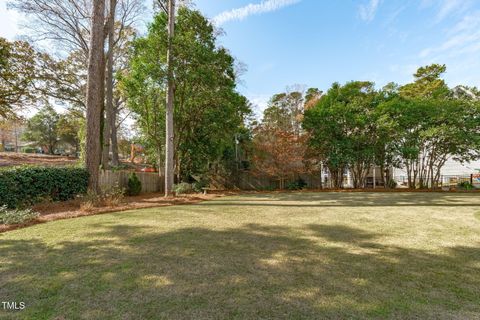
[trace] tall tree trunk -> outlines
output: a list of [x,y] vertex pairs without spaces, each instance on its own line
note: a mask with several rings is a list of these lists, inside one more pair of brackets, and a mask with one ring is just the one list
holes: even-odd
[[168,78],[166,104],[166,144],[165,155],[166,153],[165,162],[165,196],[173,195],[174,173],[174,125],[173,121],[174,93],[173,64],[173,52],[172,52],[174,32],[175,16],[175,0],[168,0],[168,41],[167,58]]
[[104,0],[93,0],[90,45],[88,64],[87,97],[86,95],[87,116],[86,123],[87,127],[86,140],[86,154],[85,159],[86,163],[86,167],[89,173],[89,189],[94,192],[99,192],[99,170],[101,146],[99,138],[100,134],[100,123],[101,113],[104,97],[104,37],[103,33],[105,4]]
[[113,65],[114,43],[114,31],[115,15],[117,0],[110,0],[109,8],[108,29],[108,50],[107,54],[106,77],[106,94],[105,115],[105,119],[103,129],[103,137],[102,160],[102,166],[104,170],[109,169],[109,159],[112,124],[113,108]]
[[112,157],[111,164],[114,166],[118,166],[120,162],[119,159],[118,143],[116,119],[118,110],[116,106],[115,109],[112,113],[111,121],[110,125],[111,129],[111,143]]

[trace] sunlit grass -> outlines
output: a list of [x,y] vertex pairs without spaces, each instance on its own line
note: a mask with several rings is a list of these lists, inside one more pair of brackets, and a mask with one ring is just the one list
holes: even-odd
[[480,227],[479,212],[480,198],[477,194],[399,193],[288,193],[282,194],[247,195],[222,198],[192,206],[178,206],[139,210],[52,222],[10,232],[0,235],[0,301],[24,301],[27,306],[24,311],[12,312],[0,311],[0,317],[22,319],[246,319],[364,318],[480,319]]

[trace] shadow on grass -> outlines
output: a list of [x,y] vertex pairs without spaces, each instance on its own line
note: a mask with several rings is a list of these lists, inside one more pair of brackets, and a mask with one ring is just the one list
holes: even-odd
[[475,247],[453,247],[443,254],[383,245],[377,242],[382,235],[344,226],[308,225],[311,237],[290,228],[252,224],[237,229],[217,230],[202,228],[189,228],[163,233],[150,228],[104,224],[94,225],[88,241],[71,241],[49,246],[38,240],[0,240],[0,254],[3,262],[0,267],[0,297],[7,301],[26,301],[27,309],[21,312],[0,314],[10,318],[33,319],[163,319],[231,319],[370,318],[411,318],[434,319],[451,318],[472,319],[480,316],[480,249]]
[[266,207],[374,207],[383,206],[406,207],[410,206],[449,207],[465,207],[480,206],[480,194],[476,193],[441,193],[427,192],[409,193],[405,192],[399,193],[351,192],[319,192],[315,193],[301,192],[294,192],[290,193],[254,194],[245,194],[240,197],[224,198],[217,200],[204,203],[204,205],[220,206],[241,205],[241,206]]

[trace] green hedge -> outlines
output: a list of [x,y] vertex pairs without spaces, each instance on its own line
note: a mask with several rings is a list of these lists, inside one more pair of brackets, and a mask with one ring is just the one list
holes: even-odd
[[5,205],[10,208],[14,208],[31,205],[45,199],[56,201],[63,201],[71,199],[78,195],[86,192],[88,184],[88,173],[85,169],[76,167],[18,167],[0,170],[0,206]]

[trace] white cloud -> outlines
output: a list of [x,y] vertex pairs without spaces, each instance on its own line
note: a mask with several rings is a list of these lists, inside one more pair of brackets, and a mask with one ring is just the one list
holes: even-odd
[[466,11],[470,6],[471,5],[471,1],[467,0],[444,0],[441,4],[436,18],[437,22],[439,22],[443,20],[447,17],[457,13],[461,13]]
[[214,17],[213,20],[216,25],[221,25],[227,22],[232,21],[240,21],[252,15],[255,15],[275,11],[287,6],[293,5],[300,2],[302,0],[265,0],[260,3],[254,4],[252,3],[240,8],[238,8],[228,11],[223,12]]
[[480,10],[467,15],[449,30],[446,34],[445,40],[438,46],[423,49],[419,54],[419,58],[426,58],[435,55],[451,56],[449,57],[459,56],[466,53],[474,53],[479,51],[480,33]]
[[380,0],[370,0],[369,3],[365,4],[359,6],[359,14],[361,19],[367,22],[369,22],[373,20],[374,19],[380,4]]

